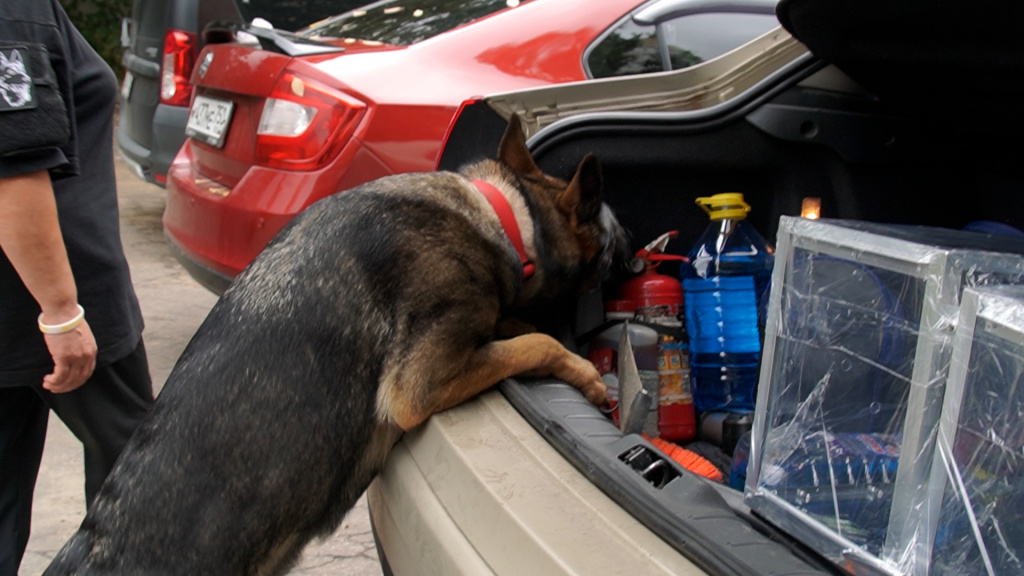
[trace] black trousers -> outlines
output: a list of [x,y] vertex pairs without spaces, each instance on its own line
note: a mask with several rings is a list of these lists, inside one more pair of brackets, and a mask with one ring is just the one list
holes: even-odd
[[112,364],[98,368],[86,383],[76,390],[65,394],[51,394],[39,386],[6,388],[0,387],[0,576],[16,576],[29,538],[33,494],[45,442],[49,411],[53,411],[83,444],[84,456],[86,505],[91,503],[132,433],[148,412],[153,402],[152,382],[144,345],[141,338],[137,348],[126,357]]

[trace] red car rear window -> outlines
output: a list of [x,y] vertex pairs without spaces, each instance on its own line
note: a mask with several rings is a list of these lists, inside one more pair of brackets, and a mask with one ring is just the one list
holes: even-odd
[[384,0],[349,12],[301,31],[300,35],[313,38],[353,38],[365,41],[375,41],[398,46],[409,45],[432,37],[507,8],[518,6],[527,0]]

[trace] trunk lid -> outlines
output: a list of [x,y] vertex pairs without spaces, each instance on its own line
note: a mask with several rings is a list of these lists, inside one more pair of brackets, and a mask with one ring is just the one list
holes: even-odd
[[[192,117],[197,115],[196,105],[214,107],[213,113],[227,115],[222,134],[217,126],[211,127],[213,134],[197,133],[194,127],[186,130],[190,136],[195,168],[199,174],[232,188],[253,165],[262,164],[258,139],[261,117],[269,99],[274,97],[286,73],[294,72],[307,81],[317,82],[328,89],[339,91],[336,80],[316,70],[316,60],[366,49],[358,45],[342,47],[300,37],[284,31],[254,27],[231,26],[206,30],[205,36],[210,44],[201,54],[193,78],[196,88]],[[238,81],[244,74],[245,82]]]

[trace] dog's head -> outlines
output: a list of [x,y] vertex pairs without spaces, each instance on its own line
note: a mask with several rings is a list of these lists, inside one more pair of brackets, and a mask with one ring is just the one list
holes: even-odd
[[526,145],[525,136],[518,116],[513,114],[499,147],[498,160],[511,171],[528,201],[533,218],[539,225],[535,232],[538,253],[539,281],[525,287],[523,296],[530,300],[550,300],[577,296],[595,288],[617,268],[624,269],[629,257],[629,244],[627,235],[608,206],[602,200],[602,176],[599,162],[593,154],[587,154],[577,166],[575,173],[569,181],[546,174],[539,168]]

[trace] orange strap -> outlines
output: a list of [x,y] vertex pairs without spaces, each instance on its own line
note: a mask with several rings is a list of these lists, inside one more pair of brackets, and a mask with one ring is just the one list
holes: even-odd
[[665,453],[665,454],[688,470],[716,482],[723,482],[724,478],[722,472],[713,464],[705,458],[696,453],[671,442],[658,438],[653,438],[644,434],[643,437]]

